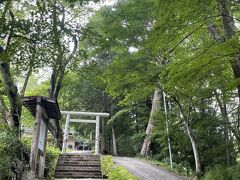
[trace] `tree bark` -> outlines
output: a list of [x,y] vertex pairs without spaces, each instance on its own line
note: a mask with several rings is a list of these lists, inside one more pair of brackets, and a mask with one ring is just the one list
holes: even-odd
[[24,96],[27,86],[29,79],[32,73],[32,66],[30,66],[26,75],[22,89],[20,93],[20,96],[23,97],[24,97]]
[[49,95],[47,95],[51,98],[53,98],[55,86],[56,78],[56,71],[54,67],[51,75],[50,84]]
[[180,112],[183,118],[183,123],[186,129],[188,137],[189,137],[193,151],[195,164],[195,171],[198,179],[200,180],[202,175],[201,166],[201,164],[199,154],[197,147],[197,144],[193,134],[190,126],[189,125],[190,115],[191,109],[190,105],[187,110],[187,111],[185,110],[176,97],[171,97],[175,102],[179,108],[180,110]]
[[105,120],[102,119],[101,122],[101,141],[100,148],[101,146],[100,150],[102,154],[106,154],[106,150],[105,135]]
[[[236,30],[234,19],[231,13],[230,12],[230,8],[227,7],[228,4],[231,4],[225,0],[219,0],[222,17],[222,22],[224,29],[225,37],[226,35],[226,40],[233,38],[235,35],[235,28]],[[240,78],[240,55],[236,55],[231,61],[231,65],[233,72],[234,76],[236,79]],[[238,96],[240,100],[240,83],[238,83],[237,88],[238,92]]]
[[0,96],[0,113],[2,114],[2,118],[0,119],[0,123],[5,123],[6,125],[8,121],[7,120],[7,114],[6,113],[4,101],[1,95]]
[[[0,60],[0,69],[2,76],[4,84],[4,87],[9,100],[10,106],[10,110],[11,118],[14,123],[14,127],[19,128],[20,124],[20,120],[21,112],[22,108],[20,102],[20,98],[19,98],[17,86],[15,86],[11,76],[9,64]],[[1,55],[5,52],[3,48],[0,45],[0,55]]]
[[[226,160],[226,164],[229,168],[231,163],[230,159],[229,146],[231,142],[229,136],[229,129],[233,129],[229,123],[230,123],[227,111],[227,106],[225,102],[224,101],[222,102],[220,98],[218,93],[216,91],[214,92],[216,99],[216,100],[220,109],[221,114],[224,124],[224,132],[225,144]],[[232,131],[234,135],[235,136],[238,143],[239,145],[239,138],[238,134],[237,137],[235,131]],[[233,147],[233,145],[232,143],[232,147]]]
[[[208,28],[214,39],[219,43],[226,41],[234,37],[236,34],[235,30],[236,28],[233,16],[232,15],[230,12],[231,7],[230,9],[228,6],[230,3],[225,0],[218,0],[219,4],[219,8],[221,12],[222,22],[225,38],[221,35],[220,31],[216,26],[211,23],[208,24]],[[232,58],[230,62],[234,77],[239,80],[240,76],[240,59],[239,50],[236,50],[236,54],[234,58]],[[240,103],[240,83],[238,83],[237,86],[238,95],[239,101]],[[235,47],[239,46],[239,41],[238,43]],[[238,41],[237,38],[236,36],[236,41]]]
[[145,135],[145,137],[140,154],[143,155],[148,155],[150,151],[150,143],[151,145],[150,137],[152,133],[153,127],[154,129],[154,123],[153,125],[154,120],[154,116],[160,109],[160,100],[161,96],[160,89],[158,88],[156,88],[154,92],[154,94],[152,102],[152,106],[150,116],[146,130]]
[[116,140],[114,127],[112,127],[112,134],[113,148],[113,155],[116,156],[118,155],[117,150]]
[[[106,130],[106,124],[105,120],[102,119],[101,122],[101,147],[100,149],[102,154],[106,154],[107,150],[106,146],[106,142],[105,137],[106,137],[106,133],[105,128]],[[103,93],[102,91],[102,112],[106,112],[107,110],[107,96],[104,91]]]
[[188,121],[187,119],[184,119],[184,124],[187,131],[187,134],[191,142],[192,147],[194,155],[195,162],[195,166],[196,174],[198,179],[201,179],[202,172],[201,171],[201,165],[198,151],[197,146],[196,140],[194,138],[192,134],[191,129],[189,126]]

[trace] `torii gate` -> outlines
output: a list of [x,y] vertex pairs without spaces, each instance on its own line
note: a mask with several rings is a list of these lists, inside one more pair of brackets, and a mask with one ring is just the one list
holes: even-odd
[[[109,117],[109,113],[101,113],[89,112],[85,112],[67,111],[61,111],[62,116],[63,115],[66,115],[66,120],[64,134],[64,135],[62,153],[66,152],[67,145],[68,131],[69,126],[70,122],[85,123],[94,123],[96,124],[95,141],[95,154],[99,154],[99,143],[100,125],[99,127],[100,121],[100,117]],[[85,119],[71,119],[70,117],[71,115],[80,116],[96,117],[95,118],[95,120]]]

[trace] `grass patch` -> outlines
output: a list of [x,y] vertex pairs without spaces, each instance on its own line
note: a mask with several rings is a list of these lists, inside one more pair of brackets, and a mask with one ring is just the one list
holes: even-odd
[[102,174],[108,177],[109,179],[110,180],[137,180],[138,178],[131,174],[128,170],[121,166],[115,165],[113,163],[112,156],[101,156],[101,168]]

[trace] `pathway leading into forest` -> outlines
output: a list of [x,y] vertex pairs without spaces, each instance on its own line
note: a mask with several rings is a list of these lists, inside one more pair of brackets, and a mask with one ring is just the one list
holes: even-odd
[[136,159],[137,158],[121,157],[113,157],[113,160],[116,164],[124,167],[130,172],[141,180],[185,180],[188,178],[181,177],[160,167],[155,166],[148,163],[142,160]]

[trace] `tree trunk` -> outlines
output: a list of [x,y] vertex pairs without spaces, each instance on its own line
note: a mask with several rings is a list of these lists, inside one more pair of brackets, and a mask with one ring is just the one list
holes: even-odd
[[56,81],[56,71],[54,67],[51,75],[50,83],[49,96],[48,94],[49,98],[53,98],[54,96],[54,92]]
[[143,155],[148,155],[150,150],[150,143],[151,145],[150,137],[152,133],[153,127],[154,129],[154,123],[153,125],[154,119],[154,117],[156,113],[160,110],[160,100],[161,96],[160,89],[158,88],[156,88],[154,92],[154,94],[152,102],[152,106],[150,116],[146,130],[145,137],[140,154]]
[[57,99],[61,88],[62,86],[62,82],[64,77],[65,69],[65,68],[59,72],[59,78],[58,76],[57,81],[54,89],[53,96],[54,99]]
[[196,142],[197,142],[194,137],[192,133],[192,131],[189,125],[189,119],[191,110],[191,106],[190,108],[189,106],[187,112],[176,98],[172,97],[174,101],[175,101],[178,106],[180,110],[180,112],[183,118],[183,122],[187,132],[187,134],[190,140],[194,155],[195,167],[195,171],[198,179],[200,180],[202,175],[201,168],[201,164]]
[[20,96],[23,97],[24,97],[24,96],[27,86],[29,79],[32,73],[32,66],[30,66],[26,75],[22,89],[20,93]]
[[[106,154],[107,151],[106,146],[106,139],[105,141],[106,135],[106,123],[104,119],[102,119],[101,122],[101,147],[100,149],[102,154]],[[103,91],[102,94],[102,112],[106,112],[107,110],[107,98],[105,93]]]
[[[220,8],[219,6],[219,8],[221,12],[223,29],[224,29],[225,38],[223,38],[221,34],[219,29],[211,23],[208,24],[208,27],[210,32],[215,40],[219,43],[223,42],[232,38],[236,35],[235,30],[236,29],[234,19],[232,15],[229,10],[232,9],[227,6],[231,4],[225,0],[218,0]],[[237,79],[240,78],[240,59],[239,50],[237,50],[236,53],[235,57],[230,60],[232,61],[230,61],[234,77]],[[238,96],[240,102],[240,83],[238,83],[237,86]],[[235,45],[236,47],[239,46],[239,42],[237,42],[237,45]],[[238,41],[238,40],[236,36],[236,41]]]
[[[8,97],[10,105],[10,110],[11,118],[14,123],[14,127],[19,128],[20,124],[20,120],[21,112],[22,108],[20,102],[20,98],[19,98],[17,86],[15,86],[10,73],[10,69],[9,64],[0,60],[0,69],[2,76],[4,84],[4,87]],[[4,53],[4,50],[1,46],[0,49],[0,55]]]
[[106,154],[106,150],[105,135],[105,128],[106,128],[105,124],[105,120],[102,119],[101,122],[101,141],[100,148],[101,154]]
[[[230,122],[229,119],[227,111],[227,106],[225,102],[224,101],[222,102],[220,98],[218,93],[215,90],[215,95],[218,105],[220,109],[221,114],[224,124],[224,132],[225,144],[226,160],[226,164],[229,168],[230,166],[230,158],[229,147],[230,143],[232,143],[229,138],[229,128],[231,128],[232,129],[230,124],[228,123]],[[240,137],[236,136],[235,131],[232,131],[234,135],[235,136],[238,143],[239,143],[239,138]],[[233,148],[233,143],[232,146]]]
[[[230,8],[227,7],[230,3],[225,0],[219,0],[220,4],[221,13],[222,17],[222,21],[224,29],[224,32],[227,40],[233,38],[235,35],[235,29],[236,29],[234,20],[232,14],[230,14]],[[236,79],[240,78],[240,55],[238,54],[231,61],[231,65],[233,72],[234,76]],[[239,82],[237,86],[239,99],[240,99],[240,84]],[[236,52],[238,53],[240,52]],[[237,37],[236,38],[237,40]]]
[[114,127],[112,127],[112,134],[113,148],[113,155],[116,156],[118,155],[117,150],[116,140]]
[[198,151],[196,142],[193,136],[190,128],[188,124],[188,120],[185,119],[184,122],[185,127],[187,131],[187,134],[191,142],[192,147],[194,155],[195,165],[196,174],[198,179],[200,179],[202,174],[201,169],[201,165]]
[[0,94],[0,112],[2,115],[1,119],[0,120],[0,124],[3,123],[7,124],[7,116],[5,108],[4,100]]

